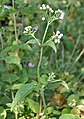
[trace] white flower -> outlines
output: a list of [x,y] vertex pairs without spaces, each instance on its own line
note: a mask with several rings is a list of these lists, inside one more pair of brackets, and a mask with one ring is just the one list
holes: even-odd
[[64,12],[62,10],[58,9],[58,12],[61,13],[60,17],[59,18],[63,20],[64,16]]
[[43,7],[43,10],[47,9],[45,8],[47,7]]
[[24,28],[27,32],[30,28],[31,29],[33,28],[31,26],[28,26]]
[[48,5],[45,7],[48,9],[51,7]]
[[28,26],[24,28],[24,32],[22,33],[29,33],[27,32],[31,31],[32,27],[30,26]]
[[64,13],[61,13],[60,17],[59,17],[62,21],[64,18]]
[[51,10],[51,13],[55,12],[53,11],[55,10]]
[[42,17],[42,21],[45,21],[45,17]]
[[55,75],[54,71],[53,73],[52,71],[52,75]]
[[56,39],[55,38],[54,43],[58,43],[58,39]]
[[50,6],[49,10],[52,11],[52,8]]
[[54,79],[56,77],[54,72],[50,73],[49,72],[49,76],[48,81],[50,81]]
[[60,31],[57,31],[56,34],[57,37],[60,33]]
[[58,39],[58,45],[60,43],[60,39]]
[[63,36],[62,32],[61,34],[59,30],[58,32],[57,30],[56,35],[54,35],[55,37],[53,38],[55,38],[54,42],[56,43],[60,43],[60,40]]
[[46,9],[50,11],[52,14],[54,12],[52,8],[48,5],[42,4],[43,5],[39,8],[42,10],[46,10]]
[[52,8],[50,7],[49,6],[49,10],[52,14],[54,12]]
[[44,9],[45,11],[46,7],[45,4],[42,4],[42,9]]
[[63,20],[64,18],[64,12],[61,10],[59,9],[55,11],[55,14],[60,13],[60,15],[59,19]]
[[63,36],[62,32],[59,36],[58,34],[58,39],[61,39]]
[[40,10],[42,10],[42,7],[40,7]]
[[55,39],[54,43],[60,43],[60,39]]
[[28,32],[27,31],[23,31],[24,34]]
[[45,4],[42,4],[42,7],[45,7]]

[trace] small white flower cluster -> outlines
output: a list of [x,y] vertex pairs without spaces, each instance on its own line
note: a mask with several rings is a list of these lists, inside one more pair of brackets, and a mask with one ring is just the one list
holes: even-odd
[[28,26],[24,28],[24,32],[22,33],[27,33],[33,28],[30,26]]
[[[47,13],[55,13],[50,15],[51,17],[54,16],[56,16],[53,18],[57,17],[57,19],[63,20],[64,18],[64,12],[63,11],[59,9],[55,11],[48,5],[42,4],[42,7],[41,5],[40,10],[42,10]],[[42,19],[44,22],[46,18],[44,17],[42,17]],[[46,12],[47,11],[49,12]]]
[[55,14],[60,13],[60,15],[59,19],[63,20],[64,18],[64,12],[61,10],[59,9],[55,11]]
[[48,81],[52,81],[50,80],[53,79],[56,77],[53,71],[51,74],[49,72],[49,77]]
[[61,34],[60,31],[57,31],[55,35],[54,36],[55,40],[53,41],[56,43],[60,43],[60,40],[63,36],[62,32]]
[[[41,5],[40,10],[49,10],[49,12],[53,13],[55,11],[48,5],[42,4],[42,7]],[[44,17],[42,17],[42,21],[45,21],[46,18]]]
[[42,4],[43,5],[39,8],[42,10],[48,10],[52,13],[55,11],[48,5]]

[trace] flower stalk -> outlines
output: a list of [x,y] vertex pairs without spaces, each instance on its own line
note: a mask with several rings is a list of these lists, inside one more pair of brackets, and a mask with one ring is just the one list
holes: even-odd
[[43,36],[41,47],[40,52],[40,56],[38,65],[37,70],[38,81],[39,83],[40,73],[40,68],[42,60],[43,48],[44,41],[49,27],[49,22],[48,22]]

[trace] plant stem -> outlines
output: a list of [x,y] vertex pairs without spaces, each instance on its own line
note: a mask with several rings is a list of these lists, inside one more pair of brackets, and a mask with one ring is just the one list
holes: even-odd
[[42,59],[43,47],[41,47],[40,56],[39,62],[38,64],[37,71],[38,81],[39,83],[40,73],[40,67]]
[[40,94],[40,114],[42,110],[42,96]]
[[79,35],[77,39],[76,43],[71,55],[69,60],[68,62],[69,64],[74,54],[78,44],[80,40],[80,36],[82,35]]
[[3,48],[3,39],[1,33],[0,33],[1,44],[2,50]]
[[32,34],[31,34],[33,38],[37,41],[38,45],[40,45],[40,43],[36,37]]
[[84,48],[80,53],[78,57],[76,58],[75,62],[77,62],[84,53]]
[[45,91],[41,90],[42,102],[43,100],[44,111],[46,111],[46,105],[45,101],[44,92]]
[[42,45],[43,45],[47,32],[49,26],[49,22],[48,22],[44,33],[42,41]]
[[[37,76],[38,76],[38,82],[39,82],[39,78],[40,78],[40,66],[41,66],[41,62],[42,62],[42,55],[43,55],[43,44],[44,44],[44,41],[48,30],[48,27],[49,27],[49,23],[47,25],[43,37],[41,45],[42,45],[40,50],[40,58],[39,58],[38,67],[37,67]],[[43,101],[44,110],[46,111],[46,103],[45,102],[44,92],[43,92],[43,88],[40,93],[42,95],[40,96],[40,113],[41,113],[41,109],[42,109],[42,103],[41,100]],[[42,98],[42,99],[41,99]]]
[[[39,83],[40,73],[40,68],[42,59],[43,49],[43,45],[42,47],[41,45],[40,56],[38,65],[37,70],[38,81]],[[49,23],[48,23],[45,30],[42,41],[42,45],[44,44],[44,42],[47,32],[49,25]]]
[[19,113],[15,112],[15,119],[18,119],[18,114]]
[[[14,27],[15,33],[16,43],[18,43],[18,37],[17,32],[16,21],[15,12],[13,15],[14,23]],[[13,8],[15,7],[14,4],[14,0],[12,0],[12,4]]]

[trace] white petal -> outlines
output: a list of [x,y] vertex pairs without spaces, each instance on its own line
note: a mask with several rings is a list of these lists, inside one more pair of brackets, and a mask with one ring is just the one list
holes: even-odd
[[57,38],[54,42],[54,43],[58,43],[58,42]]
[[61,39],[63,35],[64,34],[60,34],[59,36],[58,34],[58,39]]
[[45,7],[45,4],[42,4],[42,7]]
[[48,9],[51,7],[48,5],[45,7]]
[[45,17],[42,17],[42,21],[45,21]]
[[42,7],[40,7],[40,10],[42,10]]
[[56,34],[57,37],[60,33],[60,31],[57,31]]
[[60,39],[58,39],[58,43],[60,43]]

